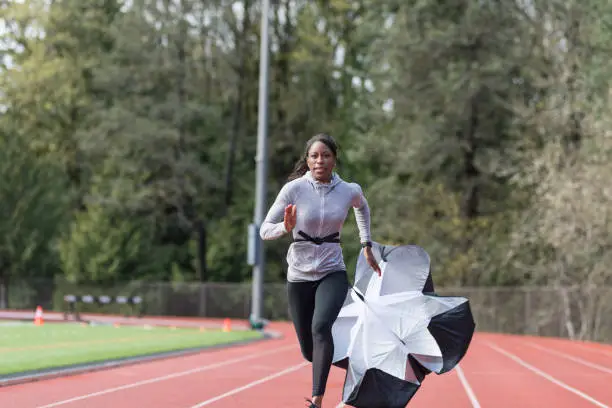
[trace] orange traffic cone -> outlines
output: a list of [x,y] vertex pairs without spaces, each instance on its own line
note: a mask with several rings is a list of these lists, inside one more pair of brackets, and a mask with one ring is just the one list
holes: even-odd
[[43,317],[43,311],[41,306],[37,306],[35,313],[34,322],[35,325],[37,326],[41,326],[44,324]]
[[229,318],[225,318],[227,319],[224,319],[223,330],[223,332],[230,332],[231,330],[231,320]]

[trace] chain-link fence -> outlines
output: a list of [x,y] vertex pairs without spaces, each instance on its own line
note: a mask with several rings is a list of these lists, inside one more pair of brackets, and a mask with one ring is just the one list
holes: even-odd
[[[612,342],[612,287],[517,287],[435,288],[440,295],[463,296],[469,299],[476,322],[479,331],[564,337],[605,342]],[[108,287],[76,285],[63,281],[29,281],[25,282],[14,282],[2,290],[0,296],[5,307],[13,309],[32,309],[41,304],[46,310],[64,311],[67,306],[64,301],[64,295],[123,296],[140,296],[144,315],[248,318],[251,310],[251,283],[201,283],[130,282]],[[285,283],[272,283],[264,286],[264,317],[271,320],[288,320],[288,310]],[[129,305],[113,303],[103,305],[92,303],[78,306],[80,312],[94,312],[130,314]]]

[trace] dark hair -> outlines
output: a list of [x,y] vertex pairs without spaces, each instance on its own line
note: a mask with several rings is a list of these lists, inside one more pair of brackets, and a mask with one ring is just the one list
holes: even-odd
[[336,158],[337,156],[337,144],[334,139],[330,135],[323,133],[319,133],[309,139],[306,143],[304,152],[299,160],[295,164],[293,172],[289,175],[288,180],[289,181],[293,180],[302,176],[308,171],[307,159],[308,153],[313,144],[317,142],[321,142],[325,144],[331,151]]

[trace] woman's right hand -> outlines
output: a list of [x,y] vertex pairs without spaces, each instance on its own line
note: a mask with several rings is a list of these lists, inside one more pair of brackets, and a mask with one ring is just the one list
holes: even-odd
[[296,206],[292,204],[290,204],[285,208],[284,217],[284,226],[287,231],[287,232],[291,232],[295,226],[296,222]]

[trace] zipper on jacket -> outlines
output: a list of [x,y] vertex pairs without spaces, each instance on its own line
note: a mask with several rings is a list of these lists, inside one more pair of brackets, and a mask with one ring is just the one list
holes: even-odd
[[[325,189],[319,188],[318,190],[320,198],[320,214],[319,212],[320,218],[319,227],[317,236],[322,237],[322,230],[324,219],[324,209],[325,193]],[[319,246],[315,246],[315,261],[314,272],[317,273],[320,262],[321,250]]]

